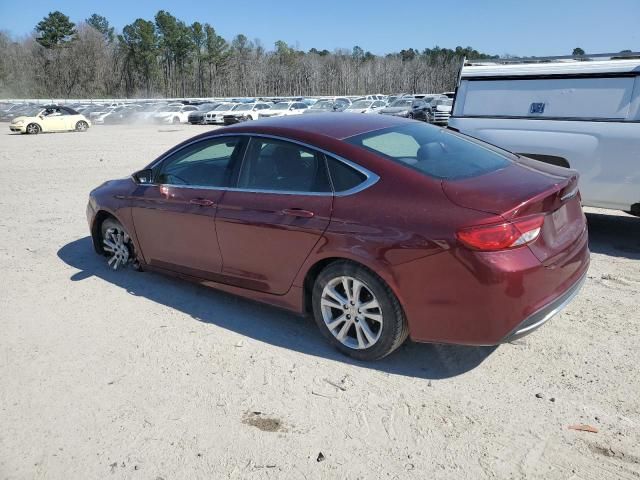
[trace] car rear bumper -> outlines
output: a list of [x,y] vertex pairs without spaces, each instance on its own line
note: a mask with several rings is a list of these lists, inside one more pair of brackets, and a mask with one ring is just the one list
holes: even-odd
[[586,271],[581,278],[563,294],[540,309],[533,314],[526,318],[511,332],[500,342],[505,343],[513,341],[523,337],[536,330],[557,314],[571,302],[580,291],[586,279]]
[[[418,342],[459,344],[480,346],[496,345],[513,340],[531,332],[545,323],[567,305],[579,291],[589,266],[588,234],[586,228],[555,264],[543,265],[528,247],[496,252],[472,252],[462,248],[450,250],[425,258],[394,273],[399,280],[396,291],[406,313],[411,339]],[[438,272],[436,282],[427,272]]]

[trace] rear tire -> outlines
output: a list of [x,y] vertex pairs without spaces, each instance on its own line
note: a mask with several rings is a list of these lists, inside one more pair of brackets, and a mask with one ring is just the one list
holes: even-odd
[[338,261],[327,266],[318,276],[313,287],[312,298],[314,318],[322,334],[342,353],[359,360],[370,361],[380,359],[388,355],[401,346],[408,336],[408,326],[401,305],[387,284],[373,272],[362,266],[348,261]]
[[41,129],[39,125],[35,123],[30,123],[32,124],[27,125],[26,129],[26,133],[29,134],[33,134],[35,135],[40,133],[41,131]]
[[88,129],[88,125],[87,122],[83,121],[78,121],[75,126],[75,130],[79,132],[84,132]]
[[172,121],[173,124],[177,124],[181,122],[180,121],[178,117],[174,117]]

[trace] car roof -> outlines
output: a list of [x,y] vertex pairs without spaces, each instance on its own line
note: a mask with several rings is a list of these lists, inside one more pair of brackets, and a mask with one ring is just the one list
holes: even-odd
[[278,134],[293,138],[307,138],[311,135],[320,135],[339,140],[369,132],[399,125],[404,125],[411,120],[385,115],[369,115],[356,118],[346,114],[337,113],[325,115],[304,115],[288,116],[264,119],[247,124],[243,123],[212,131],[211,135],[236,132],[263,134]]

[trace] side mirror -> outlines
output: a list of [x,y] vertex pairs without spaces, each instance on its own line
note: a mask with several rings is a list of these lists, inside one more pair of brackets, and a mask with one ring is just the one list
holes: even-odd
[[153,181],[153,169],[145,169],[134,173],[132,176],[135,182],[139,184],[151,184]]

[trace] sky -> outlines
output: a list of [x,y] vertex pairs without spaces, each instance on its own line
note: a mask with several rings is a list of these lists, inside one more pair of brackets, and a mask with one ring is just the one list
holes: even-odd
[[420,50],[437,45],[449,48],[470,46],[485,53],[501,55],[546,56],[571,54],[573,48],[580,47],[588,53],[608,53],[628,49],[640,51],[640,0],[460,0],[456,1],[402,0],[323,0],[317,3],[306,0],[210,0],[206,1],[184,0],[177,1],[155,0],[65,0],[31,0],[24,5],[8,0],[0,0],[0,29],[17,38],[30,34],[38,22],[51,11],[60,10],[77,23],[95,13],[105,16],[117,30],[139,18],[151,20],[157,11],[163,9],[189,24],[196,21],[209,23],[228,41],[241,32],[251,39],[259,39],[264,47],[271,49],[276,40],[282,40],[300,50],[350,48],[357,45],[376,54],[384,54],[412,47]]

